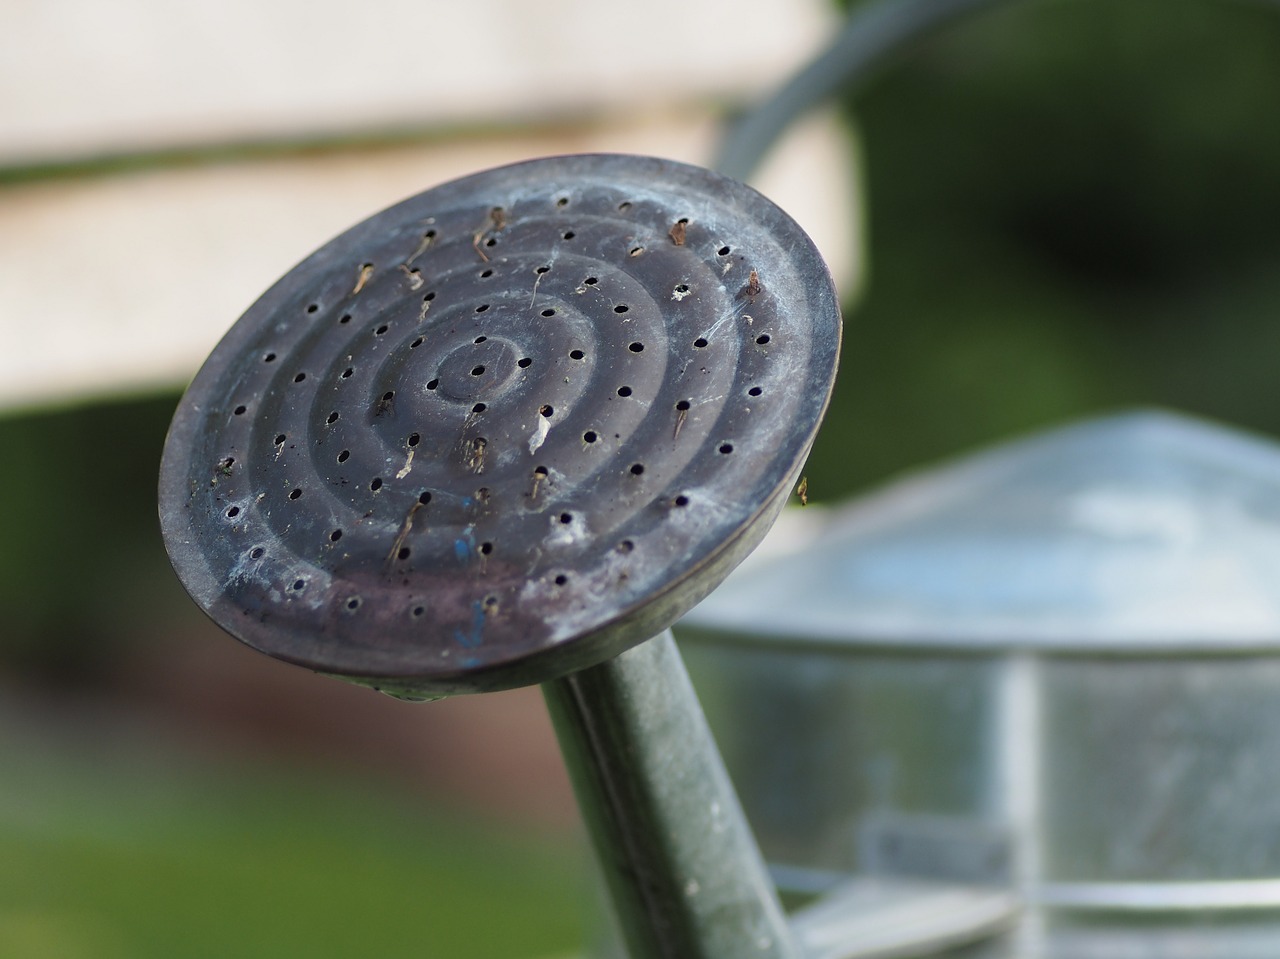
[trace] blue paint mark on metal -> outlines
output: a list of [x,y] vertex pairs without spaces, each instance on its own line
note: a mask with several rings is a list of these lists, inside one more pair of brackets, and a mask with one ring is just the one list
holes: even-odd
[[464,531],[463,535],[455,540],[454,547],[455,555],[459,563],[467,563],[473,559],[476,549],[474,527],[469,526]]
[[469,632],[455,627],[454,636],[458,643],[467,649],[476,649],[483,641],[483,633],[485,621],[485,612],[481,602],[475,601],[472,605],[472,617]]

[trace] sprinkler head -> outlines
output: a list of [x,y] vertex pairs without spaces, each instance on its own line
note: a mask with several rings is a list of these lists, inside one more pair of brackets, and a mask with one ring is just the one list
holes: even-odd
[[160,480],[160,514],[167,550],[188,593],[226,631],[271,656],[413,699],[539,683],[600,663],[665,629],[710,591],[761,538],[790,493],[827,403],[841,340],[835,291],[820,256],[793,220],[749,187],[699,168],[641,156],[597,155],[542,159],[491,170],[428,190],[367,219],[326,244],[273,285],[228,332],[188,388],[169,430]]

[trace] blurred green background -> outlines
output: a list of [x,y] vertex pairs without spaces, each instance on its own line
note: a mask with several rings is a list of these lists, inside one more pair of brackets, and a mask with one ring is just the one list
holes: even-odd
[[[1272,395],[1273,358],[1280,350],[1280,11],[1274,5],[1216,0],[1047,0],[1005,4],[909,50],[848,103],[861,142],[870,262],[861,302],[848,304],[845,354],[836,397],[808,469],[810,498],[835,502],[907,469],[1033,428],[1133,404],[1165,405],[1280,434],[1280,400]],[[175,715],[184,697],[202,694],[202,668],[173,666],[183,643],[219,644],[169,574],[154,516],[155,475],[175,392],[1,418],[0,606],[6,611],[0,653],[0,956],[534,956],[571,952],[582,937],[591,900],[577,844],[511,823],[438,790],[345,764],[351,752],[292,760],[297,743],[268,742],[238,711],[225,706],[228,733],[162,736],[145,723],[103,735],[102,716]]]

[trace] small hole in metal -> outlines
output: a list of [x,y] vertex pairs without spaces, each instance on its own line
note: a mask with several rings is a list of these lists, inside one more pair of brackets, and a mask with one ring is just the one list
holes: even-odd
[[636,246],[629,250],[629,256],[634,257],[638,256],[644,252],[644,247],[640,246]]
[[569,352],[570,359],[579,360],[583,359],[585,355],[583,351],[579,349],[575,349]]
[[489,304],[481,304],[475,308],[475,313],[481,313],[486,312],[489,308]]
[[265,354],[263,358],[263,362],[269,363],[274,362],[277,357],[275,353],[271,352]]
[[645,471],[644,465],[640,463],[635,463],[630,468],[630,472],[634,475],[638,476],[643,474]]
[[573,519],[572,514],[566,512],[559,515],[559,519],[560,523],[566,525],[572,523]]
[[278,434],[274,440],[274,445],[278,446],[282,446],[285,442],[287,440],[287,436],[284,434]]
[[618,314],[623,314],[629,311],[629,306],[624,304],[620,304],[614,307],[614,312]]
[[306,584],[304,580],[300,579],[294,581],[291,588],[295,591],[300,591],[304,589]]
[[402,561],[408,559],[411,554],[411,549],[408,547],[402,547],[397,554],[397,558]]
[[487,541],[480,544],[480,553],[483,555],[490,555],[493,551],[493,543]]
[[556,314],[556,309],[549,308],[542,311],[541,314],[544,317],[550,317]]
[[227,510],[225,515],[229,518],[233,518],[239,514],[240,510],[239,506],[232,506]]
[[425,607],[420,605],[412,608],[411,615],[416,618],[422,617],[426,613]]
[[753,386],[747,391],[749,396],[757,397],[761,395],[763,391],[761,387],[757,386]]
[[341,324],[348,324],[352,318],[351,314],[347,313],[349,314],[344,314],[340,317],[339,322]]
[[545,404],[540,407],[539,411],[542,416],[549,418],[554,414],[554,408],[550,405]]
[[634,542],[628,539],[620,541],[617,548],[620,553],[631,553],[634,549]]
[[331,425],[336,422],[340,417],[339,411],[331,411],[326,420],[327,424]]
[[350,597],[346,604],[346,608],[353,611],[359,608],[361,601],[360,597]]
[[423,301],[428,303],[434,300],[436,296],[436,291],[428,291],[423,297]]
[[722,454],[729,454],[733,452],[733,448],[732,444],[724,443],[719,448],[719,452]]
[[689,503],[689,497],[684,495],[679,495],[674,500],[674,505],[677,507],[686,507]]
[[312,303],[306,308],[306,312],[310,314],[315,313],[319,309],[318,304]]
[[677,285],[673,288],[675,293],[684,294],[688,293],[690,289],[687,284],[682,283]]
[[289,499],[295,501],[302,496],[302,488],[294,488],[289,494]]
[[426,389],[430,391],[436,390],[439,384],[439,379],[431,379],[426,385]]
[[341,379],[349,378],[353,375],[354,371],[352,368],[347,368],[340,376]]
[[487,336],[483,335],[480,335],[473,340],[473,343],[478,344],[485,342],[487,340]]
[[632,203],[629,201],[623,201],[618,207],[619,212],[627,212],[632,207]]
[[545,478],[548,474],[548,469],[544,466],[539,465],[535,467],[533,471],[535,475],[541,478]]
[[639,342],[632,342],[628,347],[629,350],[634,353],[641,353],[644,349],[644,345]]
[[485,371],[486,367],[483,365],[476,365],[471,371],[471,376],[478,376],[482,375]]
[[708,344],[707,339],[700,337],[693,342],[693,346],[700,349],[705,348]]
[[487,408],[487,403],[479,402],[472,406],[472,413],[481,413],[485,412]]
[[524,357],[517,361],[517,366],[523,369],[528,367],[532,364],[532,359],[528,357]]
[[589,276],[584,279],[584,284],[590,286],[595,286],[598,282],[598,278],[595,276]]
[[419,494],[418,501],[421,505],[426,505],[430,503],[432,498],[432,495],[430,491],[424,491]]
[[485,241],[485,245],[491,248],[497,245],[497,241],[496,238],[491,237]]
[[594,443],[598,440],[598,434],[592,430],[588,430],[583,435],[583,441],[589,444]]
[[233,415],[239,416],[244,414],[247,409],[245,406],[241,405],[236,407],[233,411]]
[[628,397],[632,395],[633,391],[631,387],[625,385],[617,388],[617,395],[621,397]]
[[675,405],[675,410],[683,412],[689,410],[691,406],[690,400],[685,399],[677,402]]
[[335,542],[339,541],[343,535],[343,531],[340,529],[334,529],[329,536],[330,541]]
[[727,256],[731,251],[730,247],[726,245],[721,247],[717,252],[719,256]]
[[350,456],[350,451],[344,449],[338,454],[337,458],[337,462],[342,463],[346,462]]
[[555,584],[558,586],[562,586],[566,585],[568,581],[568,577],[563,574],[558,574],[554,579]]
[[381,324],[374,330],[374,334],[379,336],[384,334],[388,331],[389,327],[387,324]]
[[760,345],[764,345],[770,342],[771,338],[769,334],[765,333],[757,337],[755,342]]
[[551,265],[543,265],[536,268],[535,272],[538,274],[545,274],[551,270]]
[[407,439],[407,445],[410,447],[416,447],[420,441],[420,435],[416,432],[409,435]]
[[370,490],[375,492],[382,488],[383,482],[380,477],[376,477],[371,480],[369,486]]
[[574,231],[570,230],[571,231],[566,231],[563,235],[563,239],[568,240],[573,239],[576,235]]
[[569,201],[568,197],[559,197],[556,202],[556,206],[562,208],[568,205]]
[[306,378],[305,372],[300,372],[295,375],[293,382],[295,383],[299,383],[303,382]]
[[493,274],[493,269],[485,269],[479,274],[480,278],[490,278]]
[[258,546],[250,550],[249,555],[252,559],[259,559],[263,557],[265,553],[265,548]]
[[410,343],[410,349],[415,349],[421,345],[424,341],[424,337],[418,337]]

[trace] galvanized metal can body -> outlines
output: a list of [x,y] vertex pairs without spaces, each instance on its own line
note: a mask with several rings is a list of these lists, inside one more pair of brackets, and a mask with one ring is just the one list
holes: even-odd
[[[1035,438],[897,485],[845,511],[826,534],[801,552],[743,571],[691,616],[681,634],[685,654],[754,827],[784,889],[803,895],[855,878],[867,888],[900,887],[916,922],[885,955],[950,955],[961,946],[990,954],[1068,958],[1274,955],[1280,935],[1280,593],[1280,452],[1269,443],[1166,414],[1148,413],[1099,421]],[[938,919],[937,909],[907,887],[1010,893],[1009,911]]]

